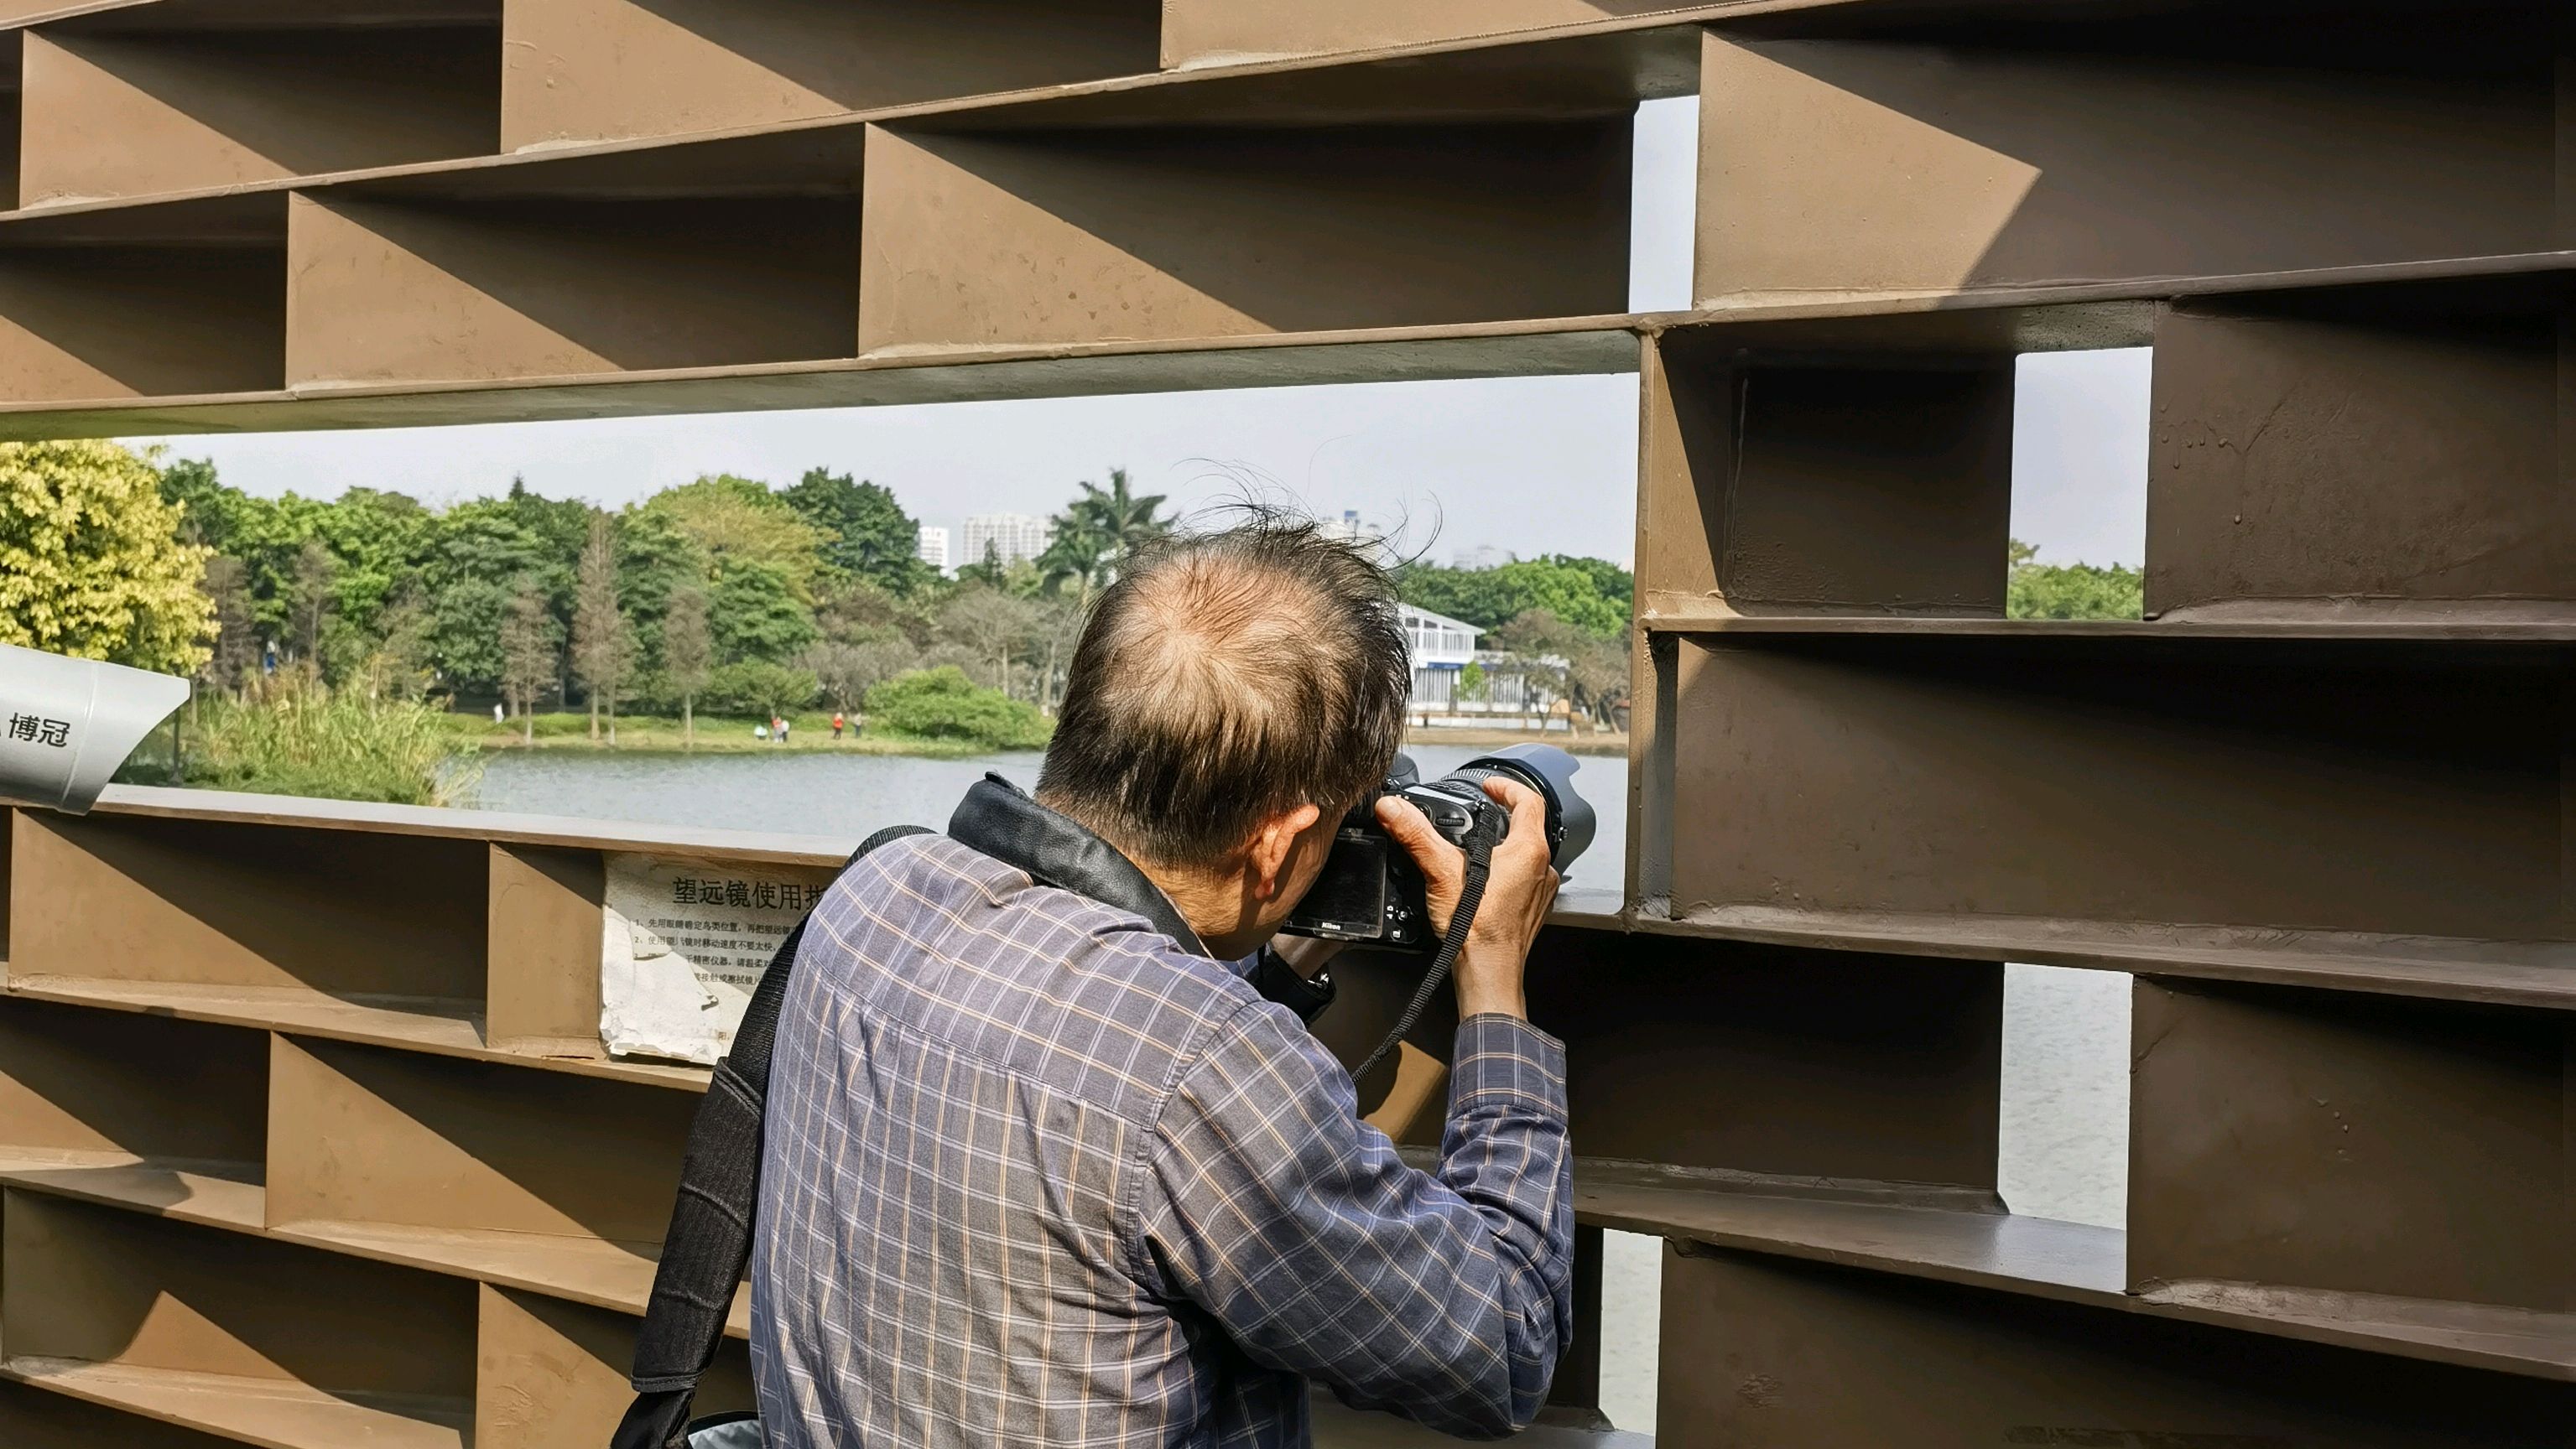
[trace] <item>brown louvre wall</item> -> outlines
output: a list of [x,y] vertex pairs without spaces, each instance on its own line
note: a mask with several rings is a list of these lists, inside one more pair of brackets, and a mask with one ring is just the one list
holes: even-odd
[[264,1219],[268,1042],[263,1032],[154,1017],[136,1017],[28,1002],[0,1011],[0,1180],[17,1187],[128,1203],[176,1217],[256,1229]]
[[276,388],[284,378],[283,250],[266,246],[182,246],[148,245],[9,249],[0,236],[0,399],[21,403],[68,403],[211,394]]
[[1970,954],[2046,951],[2096,963],[2173,961],[2176,971],[2297,977],[2404,992],[2561,1004],[2576,1000],[2576,929],[2563,888],[2570,694],[2566,653],[2548,646],[2319,645],[2213,640],[1850,638],[1686,639],[1678,653],[1671,889],[1675,915],[1717,926],[1901,938]]
[[501,146],[505,150],[768,125],[878,107],[998,92],[1151,71],[1157,62],[1155,0],[942,0],[508,0],[504,21],[509,60],[502,93]]
[[524,1286],[577,1300],[640,1311],[677,1184],[679,1156],[698,1103],[691,1095],[663,1089],[279,1035],[271,1068],[269,1222],[282,1236]]
[[252,1237],[10,1191],[0,1203],[8,1275],[0,1286],[0,1335],[6,1343],[5,1373],[40,1386],[253,1443],[375,1444],[394,1449],[461,1449],[473,1406],[474,1285]]
[[2375,1297],[2493,1305],[2555,1316],[2561,1332],[2576,1336],[2576,1130],[2567,1109],[2576,1099],[2576,1016],[2140,980],[2135,991],[2128,1274],[2140,1290],[2215,1301],[2260,1294],[2356,1316],[2373,1312]]
[[2565,321],[2548,305],[2413,317],[2386,307],[2314,317],[2296,310],[2176,311],[2158,324],[2146,607],[2164,618],[2333,618],[2576,619],[2576,443],[2561,436]]
[[234,1449],[236,1441],[149,1420],[14,1381],[0,1380],[0,1441],[18,1449],[96,1449],[107,1444],[122,1449]]
[[500,73],[499,35],[493,28],[354,28],[274,31],[116,31],[104,34],[69,25],[26,34],[22,171],[17,196],[22,207],[197,190],[402,163],[487,154],[496,150]]
[[480,1015],[485,982],[486,851],[478,843],[195,822],[139,822],[99,816],[83,820],[16,812],[12,878],[10,985],[112,1004],[252,1015],[268,1012],[333,1019],[391,1018],[469,1024]]
[[1640,574],[1650,581],[1648,607],[1758,615],[1887,614],[1998,617],[2003,613],[2014,421],[2014,372],[2010,355],[1782,363],[1724,353],[1701,338],[1661,341],[1647,383],[1646,452],[1640,502]]
[[2347,1449],[2556,1449],[2576,1415],[2576,1385],[2506,1378],[2281,1340],[2148,1320],[2110,1310],[2032,1300],[1714,1250],[1666,1254],[1659,1449],[1847,1449],[1860,1445],[1903,1445],[1910,1449],[1992,1449],[1996,1445],[2219,1446],[2329,1445]]
[[1685,9],[1673,0],[1374,0],[1313,0],[1290,6],[1262,0],[1164,0],[1161,62],[1171,69],[1226,64],[1281,57],[1351,51],[1489,35]]
[[1617,313],[1625,306],[1631,149],[1625,120],[1542,125],[961,135],[870,129],[859,337],[864,353],[1146,341]]
[[855,351],[859,280],[857,218],[853,202],[832,198],[444,201],[389,201],[299,195],[290,215],[287,374],[293,384],[370,384],[491,380],[806,361],[850,356]]
[[[633,1362],[637,1320],[623,1315],[487,1285],[479,1295],[480,1338],[473,1449],[558,1449],[607,1443],[634,1394],[626,1379]],[[704,1416],[754,1408],[748,1353],[740,1343],[727,1342],[699,1389],[694,1408]]]
[[2555,245],[2557,93],[2543,38],[2508,69],[2408,72],[2381,62],[2336,69],[2226,53],[2017,49],[1864,41],[1736,41],[1711,32],[1703,58],[1702,207],[1695,294],[1704,306],[1920,297],[2183,277],[2218,277],[2546,251]]

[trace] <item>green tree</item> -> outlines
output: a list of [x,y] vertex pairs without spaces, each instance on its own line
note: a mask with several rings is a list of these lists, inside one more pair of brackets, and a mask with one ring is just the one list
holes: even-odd
[[706,688],[713,660],[706,595],[694,587],[680,587],[670,591],[662,619],[661,642],[663,676],[669,688],[679,697],[682,712],[684,748],[694,748],[694,707],[696,696]]
[[1587,718],[1604,725],[1614,722],[1613,704],[1629,688],[1630,660],[1627,637],[1605,638],[1565,623],[1544,610],[1529,610],[1494,633],[1494,647],[1509,652],[1525,678],[1540,678],[1551,685]]
[[586,691],[591,740],[599,740],[602,705],[607,709],[609,743],[615,743],[615,704],[632,668],[633,644],[630,627],[619,606],[618,571],[613,520],[606,512],[594,510],[577,571],[572,639],[574,672]]
[[908,597],[933,583],[937,572],[919,558],[919,525],[883,486],[819,468],[809,469],[799,481],[777,495],[820,535],[823,562],[847,577],[864,580],[898,598]]
[[0,642],[188,675],[207,662],[215,620],[214,602],[199,588],[212,548],[179,539],[185,510],[164,497],[160,472],[145,458],[108,441],[0,443]]
[[572,556],[553,553],[550,533],[532,528],[528,510],[514,507],[509,500],[479,499],[455,506],[438,518],[426,541],[422,575],[430,604],[429,661],[454,690],[502,689],[505,670],[500,630],[505,615],[524,586],[534,589],[551,626],[561,631],[562,603],[569,595]]
[[2038,620],[2137,620],[2143,618],[2143,573],[2123,566],[2052,565],[2036,562],[2036,547],[2016,539],[2009,542],[2009,569],[2006,613],[2008,618]]
[[813,702],[820,685],[811,671],[762,660],[742,660],[712,670],[704,698],[712,713],[755,716],[764,722],[774,715],[783,715]]
[[710,629],[719,657],[728,662],[750,660],[780,663],[820,637],[810,609],[797,593],[785,570],[766,561],[738,560],[719,578],[710,601]]
[[728,474],[716,474],[665,490],[648,499],[638,512],[663,517],[703,552],[711,575],[720,583],[737,565],[766,565],[784,578],[797,602],[811,604],[816,577],[823,567],[823,534],[762,482]]
[[523,723],[523,740],[532,743],[534,702],[547,686],[557,681],[562,635],[540,584],[534,577],[521,580],[511,592],[500,623],[497,652],[501,660],[501,685]]
[[1106,489],[1087,481],[1079,482],[1080,493],[1063,511],[1050,519],[1052,534],[1049,547],[1036,562],[1047,589],[1057,591],[1066,583],[1076,583],[1078,599],[1086,603],[1092,591],[1112,581],[1133,555],[1172,533],[1174,520],[1161,512],[1166,495],[1134,495],[1127,471],[1113,467]]
[[1033,706],[997,691],[979,688],[956,666],[901,674],[873,688],[867,698],[868,712],[873,725],[898,735],[963,741],[989,748],[1035,748],[1043,745],[1051,731]]
[[1603,560],[1557,555],[1541,559],[1517,560],[1489,569],[1462,569],[1420,564],[1406,565],[1397,572],[1398,594],[1406,601],[1490,632],[1535,609],[1605,639],[1624,635],[1629,625],[1633,602],[1633,577],[1629,572]]

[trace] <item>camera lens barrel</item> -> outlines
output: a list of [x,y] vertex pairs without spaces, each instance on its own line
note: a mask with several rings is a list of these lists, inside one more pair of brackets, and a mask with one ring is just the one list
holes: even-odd
[[1598,826],[1595,811],[1574,786],[1572,777],[1581,768],[1578,759],[1559,746],[1523,743],[1472,759],[1443,780],[1466,783],[1480,790],[1484,780],[1505,773],[1536,790],[1547,802],[1547,830],[1553,866],[1562,873],[1591,845]]

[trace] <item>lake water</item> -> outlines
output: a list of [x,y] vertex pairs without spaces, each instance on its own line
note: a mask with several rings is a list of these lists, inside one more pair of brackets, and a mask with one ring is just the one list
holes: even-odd
[[[1041,759],[1031,752],[953,761],[813,753],[685,756],[515,750],[491,755],[478,800],[484,808],[593,818],[860,837],[891,823],[942,825],[965,790],[990,770],[1029,787]],[[2125,1223],[2129,982],[2125,975],[2017,965],[2007,968],[2000,1146],[2002,1194],[2019,1213],[2117,1227]],[[1653,1430],[1661,1245],[1653,1239],[1612,1232],[1605,1256],[1604,1403],[1621,1428]],[[1623,874],[1627,763],[1621,758],[1585,756],[1576,781],[1601,816],[1595,846],[1569,873],[1572,888],[1618,890]],[[1454,769],[1481,750],[1438,745],[1408,748],[1426,778]]]

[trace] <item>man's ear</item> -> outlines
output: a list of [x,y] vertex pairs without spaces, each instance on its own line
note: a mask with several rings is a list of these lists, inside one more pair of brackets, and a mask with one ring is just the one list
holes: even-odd
[[1282,889],[1288,864],[1298,840],[1321,819],[1320,808],[1309,803],[1271,817],[1259,828],[1251,842],[1247,860],[1256,897],[1266,900],[1275,897]]

